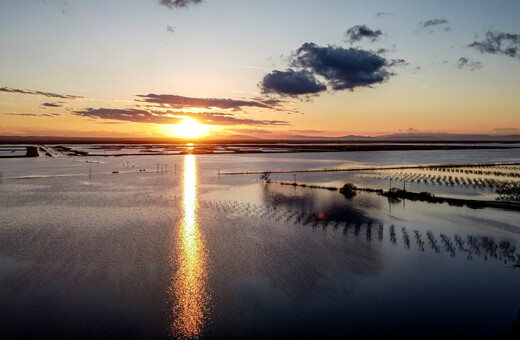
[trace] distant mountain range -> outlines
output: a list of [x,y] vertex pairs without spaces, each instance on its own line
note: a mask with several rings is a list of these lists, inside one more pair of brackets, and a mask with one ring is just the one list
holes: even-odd
[[502,135],[474,134],[435,133],[398,133],[396,134],[383,135],[374,137],[366,136],[350,135],[335,137],[309,136],[299,135],[292,136],[288,139],[307,140],[314,140],[329,141],[333,140],[338,141],[374,141],[372,142],[385,141],[391,142],[400,141],[435,142],[466,142],[470,141],[475,142],[520,142],[520,134]]
[[[386,142],[390,143],[401,142],[424,142],[428,143],[451,142],[520,142],[520,134],[501,135],[481,134],[426,133],[397,133],[372,137],[368,136],[350,135],[335,137],[296,135],[284,138],[270,139],[244,135],[229,135],[215,136],[193,141],[200,143],[252,143],[256,142],[269,143],[282,141],[293,142],[308,142],[312,143],[327,142],[354,142],[377,143]],[[186,139],[164,138],[141,138],[135,137],[127,138],[115,137],[117,138],[99,137],[64,137],[42,136],[0,136],[0,143],[8,144],[13,143],[36,144],[71,144],[75,143],[102,144],[124,143],[137,144],[143,144],[148,143],[152,144],[171,143],[187,143]]]

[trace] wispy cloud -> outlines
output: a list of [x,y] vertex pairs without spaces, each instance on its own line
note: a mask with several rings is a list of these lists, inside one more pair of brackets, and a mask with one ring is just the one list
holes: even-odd
[[381,18],[379,17],[388,16],[393,16],[394,14],[395,13],[387,12],[377,12],[376,15],[376,17]]
[[42,103],[41,106],[42,108],[46,108],[51,107],[51,108],[64,107],[68,105],[70,103],[62,101],[57,101],[55,102],[50,102]]
[[417,32],[424,31],[426,31],[430,33],[433,33],[437,27],[442,27],[443,32],[444,31],[449,31],[451,30],[451,26],[449,26],[449,22],[447,19],[439,18],[435,18],[437,19],[432,19],[424,21],[419,22],[419,26]]
[[70,95],[64,95],[55,93],[39,91],[31,90],[26,89],[26,90],[11,88],[7,87],[3,86],[5,87],[0,87],[0,92],[31,95],[39,95],[47,97],[55,98],[68,99],[81,99],[86,98],[82,96]]
[[146,95],[135,95],[140,98],[136,101],[152,104],[166,105],[172,108],[178,109],[195,108],[212,110],[215,109],[226,109],[238,111],[242,111],[244,107],[252,107],[278,110],[284,102],[281,100],[266,98],[244,99],[212,98],[203,98],[187,97],[178,95],[162,94],[155,94],[151,93]]
[[496,54],[500,54],[508,56],[514,58],[520,58],[520,34],[509,33],[488,31],[485,35],[485,39],[481,41],[476,41],[468,45],[468,46],[476,49],[482,53]]
[[366,39],[372,42],[374,42],[379,39],[382,34],[383,34],[381,30],[375,30],[371,29],[365,25],[355,25],[347,30],[344,35],[345,41],[351,44]]
[[376,52],[355,48],[345,48],[334,46],[319,46],[313,43],[305,43],[290,57],[290,68],[285,71],[276,70],[264,76],[259,85],[264,94],[274,93],[279,95],[296,97],[302,95],[311,95],[320,93],[329,89],[334,91],[347,90],[353,91],[356,87],[368,87],[385,81],[394,75],[388,68],[407,64],[403,58],[389,61]]
[[230,113],[212,112],[188,113],[179,114],[178,112],[151,110],[147,110],[131,108],[125,109],[99,108],[97,109],[91,108],[85,108],[87,109],[74,111],[70,112],[74,115],[96,119],[126,121],[140,123],[169,124],[174,124],[187,117],[194,118],[206,124],[213,125],[222,125],[227,126],[238,125],[261,126],[267,126],[290,125],[288,121],[272,120],[258,120],[238,117],[234,114]]
[[54,117],[61,116],[60,114],[56,113],[42,113],[38,114],[32,113],[2,113],[2,115],[18,116],[29,117]]

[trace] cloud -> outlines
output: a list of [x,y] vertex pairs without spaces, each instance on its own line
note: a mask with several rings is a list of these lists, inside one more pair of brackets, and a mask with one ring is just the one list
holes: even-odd
[[290,68],[285,71],[276,70],[264,76],[259,85],[265,94],[274,93],[284,96],[293,96],[317,94],[329,88],[334,91],[345,90],[353,91],[357,87],[370,87],[375,84],[382,83],[394,75],[388,67],[406,65],[406,60],[400,59],[389,61],[376,52],[355,48],[344,48],[330,45],[321,47],[313,43],[305,43],[290,58]]
[[420,22],[420,25],[424,28],[441,25],[448,24],[449,22],[448,20],[444,19],[432,19],[424,22]]
[[54,108],[59,107],[63,107],[68,105],[70,103],[62,101],[61,101],[57,101],[55,102],[47,103],[43,103],[42,102],[41,107],[45,108],[50,107]]
[[459,58],[456,64],[456,66],[460,69],[466,67],[470,69],[470,71],[480,70],[482,67],[482,63],[478,61],[472,61],[467,58],[463,57],[462,57],[460,58]]
[[176,8],[180,8],[187,7],[191,5],[198,4],[202,2],[202,0],[159,0],[159,4],[167,7],[171,9]]
[[17,94],[37,95],[41,95],[47,97],[55,98],[68,99],[81,99],[86,98],[82,96],[70,95],[63,95],[54,93],[38,91],[30,90],[25,90],[6,87],[4,86],[5,87],[0,87],[0,92],[14,93]]
[[172,26],[168,25],[166,29],[168,32],[173,33],[174,33],[175,30],[174,29]]
[[388,62],[387,66],[391,67],[396,66],[405,66],[410,64],[403,59],[393,59]]
[[104,119],[142,123],[167,124],[174,124],[185,118],[190,117],[198,120],[206,124],[215,125],[242,125],[267,126],[290,125],[290,122],[275,120],[259,120],[243,118],[238,118],[232,113],[209,112],[195,113],[183,113],[180,116],[178,112],[136,109],[134,108],[122,109],[100,108],[97,109],[91,108],[87,108],[83,110],[72,111],[72,114],[79,116],[96,119]]
[[206,109],[210,110],[217,109],[226,109],[240,111],[245,107],[252,107],[279,110],[284,102],[282,100],[257,98],[253,99],[244,99],[208,98],[201,98],[187,97],[178,95],[158,94],[151,93],[146,95],[135,95],[140,98],[136,101],[152,104],[166,105],[175,109],[194,108]]
[[355,25],[347,30],[344,35],[345,41],[351,44],[355,42],[361,41],[363,39],[367,39],[374,42],[379,39],[382,34],[382,30],[373,30],[369,28],[365,25]]
[[502,54],[514,58],[520,58],[520,34],[505,33],[501,32],[496,32],[488,31],[485,35],[485,39],[481,41],[476,41],[468,45],[468,46],[476,49],[482,53],[498,54]]
[[361,49],[353,48],[345,49],[341,47],[330,46],[322,47],[312,43],[305,43],[297,50],[296,55],[292,63],[293,66],[297,66],[311,70],[312,72],[325,78],[333,90],[352,90],[356,87],[369,86],[373,84],[380,83],[387,79],[391,74],[386,68],[388,65],[387,60],[373,52]]
[[317,81],[315,77],[311,72],[304,70],[296,71],[292,69],[288,69],[285,71],[281,71],[275,70],[264,76],[260,84],[259,84],[262,90],[262,93],[267,94],[274,93],[285,96],[293,96],[317,94],[327,89],[326,85]]
[[61,115],[57,113],[44,113],[40,114],[28,113],[1,113],[4,115],[18,116],[31,117],[56,117]]
[[320,134],[325,132],[321,130],[309,129],[304,129],[302,130],[289,130],[292,132],[302,134]]
[[377,12],[376,14],[376,18],[377,16],[378,18],[384,16],[393,16],[394,14],[395,13],[385,12]]
[[433,33],[435,28],[439,26],[443,26],[443,30],[446,31],[452,30],[450,26],[448,26],[449,22],[448,20],[440,18],[441,19],[437,18],[438,19],[431,19],[423,22],[423,21],[419,22],[419,26],[418,31],[426,31],[430,33]]
[[264,129],[248,128],[234,128],[230,131],[237,133],[248,134],[252,133],[253,134],[272,134],[273,132],[269,130]]

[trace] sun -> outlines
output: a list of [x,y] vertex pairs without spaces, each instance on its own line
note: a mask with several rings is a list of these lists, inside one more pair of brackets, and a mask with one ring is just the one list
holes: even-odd
[[185,118],[180,122],[174,125],[171,125],[171,130],[170,134],[176,137],[190,139],[194,139],[202,137],[206,135],[208,131],[208,127],[205,125],[200,123],[196,120],[191,118]]

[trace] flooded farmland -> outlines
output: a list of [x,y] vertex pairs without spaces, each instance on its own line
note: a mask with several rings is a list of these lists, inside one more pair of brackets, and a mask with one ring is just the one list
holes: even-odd
[[[496,190],[519,182],[519,149],[502,150],[448,150],[265,154],[128,156],[114,157],[88,157],[74,156],[9,159],[1,161],[2,183],[0,187],[0,316],[3,332],[10,338],[100,338],[220,338],[224,337],[265,338],[381,337],[390,334],[400,338],[424,337],[497,338],[518,333],[520,302],[520,212],[514,209],[482,208],[397,199],[361,191],[349,198],[334,190],[308,187],[340,187],[347,182],[363,188],[386,189],[393,187],[415,192],[427,191],[439,197],[494,201],[501,195]],[[422,169],[293,172],[289,170],[335,169],[455,163],[460,165]],[[269,174],[267,179],[258,174],[227,175],[223,173],[250,171]],[[280,185],[284,182],[293,182],[307,186]]]

